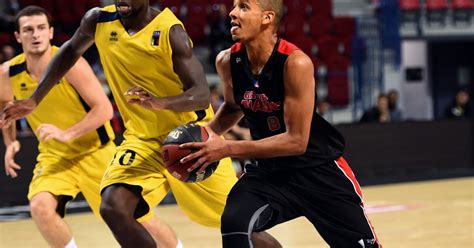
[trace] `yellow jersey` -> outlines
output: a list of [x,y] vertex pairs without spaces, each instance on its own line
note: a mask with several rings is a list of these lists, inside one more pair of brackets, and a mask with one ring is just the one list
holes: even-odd
[[197,121],[210,120],[214,114],[211,107],[204,110],[189,112],[179,112],[168,110],[150,110],[136,104],[127,103],[124,93],[131,88],[137,86],[141,87],[158,97],[174,96],[184,93],[184,87],[178,75],[174,72],[172,58],[172,48],[170,44],[169,35],[170,28],[175,25],[180,25],[184,28],[182,23],[167,7],[140,31],[132,35],[127,32],[121,22],[115,6],[111,5],[101,9],[100,15],[97,22],[95,36],[95,43],[98,49],[106,77],[124,122],[126,130],[124,134],[125,139],[137,139],[160,143],[163,136],[168,134],[172,129],[182,124]]
[[[26,117],[29,124],[34,132],[40,124],[52,124],[61,129],[66,129],[75,124],[84,118],[90,108],[66,79],[62,78],[52,89],[49,93],[32,113]],[[108,121],[98,129],[71,141],[66,143],[60,142],[54,139],[46,142],[40,142],[38,148],[40,153],[48,153],[69,159],[72,159],[96,150],[103,145],[114,139],[114,133]],[[10,60],[9,76],[12,86],[15,99],[19,100],[29,98],[37,87],[38,83],[28,74],[27,69],[25,54],[21,54]],[[58,50],[58,47],[52,47],[52,52],[53,56]]]

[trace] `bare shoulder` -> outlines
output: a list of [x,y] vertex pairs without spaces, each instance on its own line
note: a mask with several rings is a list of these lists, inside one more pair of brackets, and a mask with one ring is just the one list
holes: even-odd
[[95,22],[98,20],[100,15],[101,11],[100,7],[95,7],[87,11],[84,15],[83,19],[88,21]]
[[3,77],[8,77],[10,64],[10,61],[5,61],[7,62],[2,63],[0,67],[0,75]]
[[230,48],[225,50],[224,50],[220,52],[219,53],[216,57],[216,67],[220,68],[220,69],[228,67],[230,64],[231,50]]
[[95,32],[95,28],[100,16],[101,10],[99,7],[94,7],[86,12],[82,19],[80,27],[81,31],[89,36],[93,36]]
[[193,55],[193,51],[191,42],[189,37],[187,33],[181,25],[177,24],[174,24],[170,29],[169,34],[169,38],[171,46],[173,51],[173,55],[183,56],[186,57],[190,57]]
[[313,64],[311,60],[308,55],[306,55],[303,51],[299,50],[294,50],[289,56],[286,63],[286,69],[292,69],[296,67],[297,68],[306,69],[310,67],[312,68]]

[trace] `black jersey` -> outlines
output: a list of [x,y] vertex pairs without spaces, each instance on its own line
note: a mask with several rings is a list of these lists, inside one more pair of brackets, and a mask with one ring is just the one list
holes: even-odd
[[[259,75],[253,75],[248,58],[245,47],[239,43],[234,44],[231,49],[231,68],[233,84],[233,92],[236,103],[240,106],[248,122],[251,134],[253,139],[257,140],[276,135],[286,131],[284,120],[284,66],[289,54],[298,49],[296,46],[282,39],[278,40],[269,59]],[[344,148],[344,140],[341,134],[330,124],[314,111],[311,126],[310,137],[306,151],[303,155],[262,159],[257,159],[259,166],[276,166],[280,168],[291,167],[308,167],[322,164],[336,159],[342,156]]]

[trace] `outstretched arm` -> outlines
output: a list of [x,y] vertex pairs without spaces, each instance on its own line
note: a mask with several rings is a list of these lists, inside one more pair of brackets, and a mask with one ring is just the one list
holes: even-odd
[[7,121],[11,121],[22,117],[31,113],[52,88],[67,72],[77,61],[84,52],[93,44],[94,40],[95,26],[100,12],[98,8],[95,8],[88,11],[83,18],[80,26],[70,40],[65,43],[51,61],[40,79],[38,87],[30,98],[25,100],[17,101],[13,105],[9,106],[3,110],[4,118]]
[[193,52],[192,46],[189,37],[183,28],[179,25],[171,26],[169,37],[173,53],[172,57],[174,70],[184,85],[184,92],[180,95],[165,97],[157,97],[139,87],[134,87],[125,93],[129,96],[135,95],[139,98],[127,100],[130,103],[136,103],[146,108],[155,109],[165,109],[183,112],[206,109],[210,103],[210,93],[209,88],[202,65],[196,57]]

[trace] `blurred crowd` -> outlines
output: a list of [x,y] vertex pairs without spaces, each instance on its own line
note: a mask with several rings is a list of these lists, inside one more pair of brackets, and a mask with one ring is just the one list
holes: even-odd
[[[204,45],[208,50],[207,61],[201,61],[210,65],[211,69],[218,52],[230,46],[233,42],[230,35],[230,23],[228,15],[231,1],[216,0],[204,10],[207,14],[205,27],[205,31],[199,30],[196,34],[205,33],[205,40],[200,46]],[[27,3],[34,3],[40,0],[0,0],[0,62],[8,61],[20,52],[20,47],[13,38],[15,14]],[[359,120],[360,123],[380,123],[399,122],[404,120],[403,112],[399,106],[399,92],[395,90],[390,90],[377,96],[375,105],[364,112]],[[60,21],[55,21],[55,40],[52,42],[58,45],[72,35],[84,11],[91,6],[112,4],[113,0],[82,0],[88,4],[76,14],[75,23],[66,26],[63,22],[68,18],[60,14],[63,10],[56,7],[55,15]],[[473,114],[469,103],[470,99],[469,92],[462,88],[453,98],[452,103],[447,107],[443,117],[451,119],[468,118]],[[315,111],[329,122],[334,122],[334,112],[342,107],[334,98],[335,93],[318,98]],[[195,6],[186,6],[187,1],[168,1],[166,6],[159,6],[160,1],[152,0],[152,4],[159,8],[168,7],[179,16],[186,15],[185,25],[192,15],[202,11]],[[103,84],[103,88],[113,101],[96,50],[92,49],[84,55],[93,68],[96,74]],[[250,135],[245,122],[242,122],[225,135],[229,139],[250,139]],[[211,96],[211,104],[216,111],[222,103],[222,94],[219,84],[214,84],[210,86]],[[114,104],[115,114],[111,124],[117,133],[121,133],[124,128],[118,110]],[[33,134],[24,120],[20,120],[17,124],[19,135],[25,136]],[[288,16],[291,16],[291,10],[300,8],[302,6],[294,6],[290,3],[287,7]],[[187,26],[188,32],[193,35],[193,26],[201,26],[199,25]],[[344,66],[337,70],[343,71],[347,69],[348,61],[345,61]],[[317,67],[322,60],[315,58],[314,62]],[[305,50],[315,51],[314,47]],[[339,74],[332,79],[341,78]],[[339,66],[333,66],[332,72]],[[288,24],[283,27],[289,29]],[[330,11],[325,14],[330,16]],[[79,10],[67,10],[76,12]],[[334,22],[336,28],[338,22]],[[350,58],[350,54],[345,57]]]

